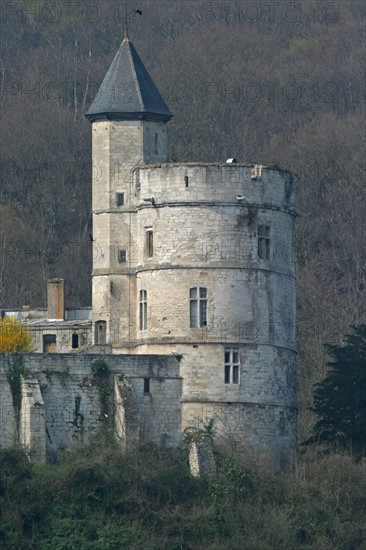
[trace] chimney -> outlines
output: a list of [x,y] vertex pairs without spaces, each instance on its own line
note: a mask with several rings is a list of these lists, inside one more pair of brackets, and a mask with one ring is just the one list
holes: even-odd
[[48,316],[48,320],[55,320],[59,321],[64,320],[64,280],[59,278],[49,279],[47,282],[47,298]]

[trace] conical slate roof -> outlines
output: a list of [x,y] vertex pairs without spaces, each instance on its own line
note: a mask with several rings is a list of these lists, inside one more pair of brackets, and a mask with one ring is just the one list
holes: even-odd
[[110,120],[144,120],[169,121],[173,116],[162,97],[131,42],[125,37],[99,89],[98,93],[86,114],[87,118],[91,121],[106,118]]

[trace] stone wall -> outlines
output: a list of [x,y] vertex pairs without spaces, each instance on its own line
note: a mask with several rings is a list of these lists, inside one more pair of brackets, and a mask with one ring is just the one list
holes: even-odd
[[22,397],[20,415],[20,424],[19,428],[20,440],[21,445],[26,449],[33,461],[41,463],[45,462],[46,458],[46,426],[45,407],[40,385],[37,378],[28,374],[25,380],[22,376],[21,383],[21,389]]
[[18,432],[17,431],[17,420],[15,412],[13,395],[8,380],[5,369],[5,367],[8,368],[7,356],[2,355],[0,358],[0,448],[10,447],[16,444]]
[[[182,381],[179,375],[179,362],[175,357],[107,355],[35,354],[24,354],[22,367],[23,381],[19,424],[17,427],[17,412],[13,405],[13,396],[6,378],[9,363],[12,359],[12,354],[0,354],[0,397],[2,418],[0,434],[0,446],[9,446],[18,440],[40,461],[45,452],[50,459],[55,458],[60,451],[89,441],[91,435],[101,428],[106,429],[120,436],[122,431],[131,433],[131,422],[134,426],[135,435],[140,443],[153,442],[170,446],[178,445],[181,437],[181,400]],[[91,364],[101,358],[108,366],[109,376],[102,380],[91,370]],[[130,386],[130,402],[135,403],[134,407],[125,406],[122,401],[125,396],[120,389],[125,383]],[[126,439],[127,444],[133,440],[129,435]],[[118,418],[118,429],[114,422]]]
[[[103,315],[107,321],[107,339],[115,353],[158,354],[178,353],[182,356],[180,373],[183,379],[182,428],[192,426],[214,416],[221,439],[229,433],[232,444],[261,453],[278,463],[285,455],[289,456],[296,443],[296,367],[294,233],[294,221],[297,211],[296,181],[289,172],[273,167],[263,167],[255,175],[251,165],[204,164],[188,163],[136,167],[130,189],[130,207],[128,212],[109,216],[109,232],[113,240],[114,254],[104,267],[95,271],[94,282],[103,281],[100,291],[104,301]],[[207,325],[193,328],[190,322],[190,288],[204,287],[207,292]],[[225,381],[225,353],[236,351],[239,357],[239,373],[237,383]],[[260,227],[269,228],[268,254],[264,258],[258,253]],[[129,232],[128,261],[119,264],[116,259],[122,236]],[[147,293],[147,326],[140,329],[139,300],[141,290]],[[153,255],[147,254],[146,230],[153,230]]]
[[[81,323],[67,321],[57,323],[41,323],[28,325],[30,329],[33,339],[33,346],[32,351],[38,353],[44,353],[44,337],[48,335],[54,335],[56,338],[56,353],[79,353],[92,345],[92,325],[91,321],[85,321]],[[72,347],[72,343],[73,335],[78,335],[78,347],[74,349]]]
[[[93,287],[93,322],[106,321],[108,329],[108,342],[110,333],[110,326],[119,321],[120,334],[125,339],[129,337],[129,323],[128,314],[131,304],[135,304],[135,283],[126,267],[134,262],[134,248],[132,244],[134,240],[136,221],[130,212],[135,206],[135,191],[132,184],[133,169],[140,164],[162,162],[166,161],[167,149],[167,137],[166,124],[162,122],[142,121],[97,121],[92,123],[93,149]],[[119,249],[126,250],[126,263],[119,263]],[[124,195],[124,204],[119,206],[116,203],[116,193]],[[109,275],[118,274],[118,285]]]
[[203,434],[196,440],[191,441],[189,448],[189,461],[191,474],[195,477],[208,476],[216,473],[216,466],[213,451],[213,444],[211,436]]
[[223,403],[199,401],[195,402],[191,401],[182,405],[183,409],[182,413],[188,427],[197,425],[197,419],[200,419],[201,425],[213,419],[214,438],[218,447],[225,452],[236,454],[243,454],[265,463],[275,470],[289,466],[294,456],[296,445],[296,433],[297,411],[295,407],[286,407],[272,404],[246,403]]

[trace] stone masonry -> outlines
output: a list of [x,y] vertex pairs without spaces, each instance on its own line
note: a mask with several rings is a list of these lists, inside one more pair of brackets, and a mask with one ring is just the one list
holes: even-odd
[[[297,214],[296,179],[288,171],[275,167],[231,162],[167,164],[167,123],[172,116],[126,36],[101,86],[98,97],[87,114],[92,124],[93,148],[93,228],[94,244],[92,317],[95,344],[108,344],[113,354],[177,354],[182,357],[180,371],[184,383],[181,402],[182,430],[213,419],[217,441],[261,456],[276,464],[288,461],[296,442],[296,346],[295,323],[294,221]],[[117,98],[110,93],[117,88],[122,92]],[[128,88],[131,92],[127,98],[123,91]]]
[[[52,460],[58,457],[60,451],[88,442],[91,436],[100,429],[107,429],[124,446],[139,443],[152,442],[176,447],[181,441],[181,408],[180,404],[182,383],[179,373],[179,361],[174,357],[116,355],[112,356],[60,354],[26,354],[19,356],[8,354],[0,354],[0,404],[0,447],[8,447],[20,442],[36,461],[43,462],[47,457]],[[101,400],[101,387],[97,376],[90,367],[98,359],[105,359],[109,372],[106,390],[104,387],[104,404]],[[14,391],[9,384],[9,375],[14,364],[19,366],[19,357],[23,358],[20,377],[21,383],[21,402],[15,403]]]

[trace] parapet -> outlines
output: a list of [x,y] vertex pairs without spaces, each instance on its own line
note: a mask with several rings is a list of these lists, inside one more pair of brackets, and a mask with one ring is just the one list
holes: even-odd
[[253,205],[287,210],[296,216],[298,207],[297,198],[297,177],[290,172],[275,166],[271,166],[235,163],[175,163],[173,164],[145,165],[134,169],[134,183],[136,198],[141,201],[141,207],[146,207],[149,198],[150,204],[157,206],[177,202],[184,204],[196,203]]

